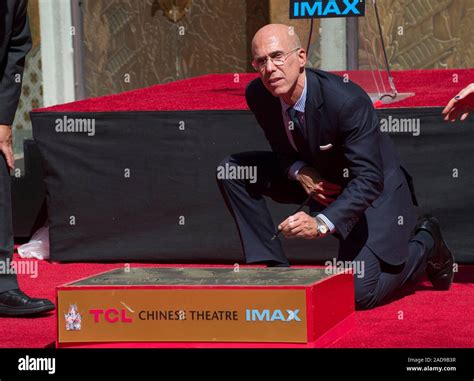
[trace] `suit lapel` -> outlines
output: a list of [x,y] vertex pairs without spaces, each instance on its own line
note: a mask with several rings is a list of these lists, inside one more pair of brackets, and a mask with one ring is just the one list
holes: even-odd
[[305,105],[306,130],[309,149],[312,157],[315,157],[320,151],[321,119],[321,107],[324,103],[321,92],[319,80],[316,74],[306,68],[307,92],[307,97]]

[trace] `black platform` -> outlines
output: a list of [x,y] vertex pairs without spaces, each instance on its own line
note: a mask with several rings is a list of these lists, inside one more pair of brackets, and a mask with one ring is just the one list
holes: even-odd
[[[51,260],[67,262],[86,261],[152,261],[164,263],[230,263],[244,261],[235,225],[223,202],[215,181],[215,168],[225,156],[235,152],[270,149],[260,129],[250,111],[181,111],[171,112],[68,113],[69,118],[95,118],[95,136],[79,133],[59,133],[55,131],[55,120],[65,114],[48,112],[32,113],[34,135],[43,159],[48,196],[48,209],[50,229]],[[464,123],[449,124],[442,121],[439,108],[420,109],[380,110],[379,117],[421,118],[421,136],[414,136],[408,133],[392,134],[404,163],[413,175],[422,212],[430,211],[440,219],[447,240],[460,262],[474,262],[472,225],[474,176],[471,169],[474,158],[474,123],[472,118]],[[314,264],[333,258],[337,253],[337,242],[333,237],[320,241],[291,240],[284,243],[287,255],[294,264]],[[275,222],[281,221],[295,209],[295,205],[279,205],[269,200],[269,204]],[[451,175],[455,167],[460,175],[456,178]],[[185,131],[179,128],[181,120],[185,122]]]
[[[26,240],[37,230],[45,224],[47,219],[45,194],[46,193],[42,163],[40,154],[37,146],[34,140],[25,140],[23,145],[24,147],[24,159],[15,162],[15,169],[12,173],[11,179],[12,193],[12,214],[14,235],[18,242]],[[20,168],[20,172],[15,171]]]

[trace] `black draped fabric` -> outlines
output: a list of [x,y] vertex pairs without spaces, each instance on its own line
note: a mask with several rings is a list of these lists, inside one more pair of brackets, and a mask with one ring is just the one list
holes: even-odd
[[[150,261],[164,263],[243,263],[243,257],[237,230],[220,194],[215,180],[217,164],[227,155],[238,152],[270,149],[251,111],[177,111],[169,112],[62,113],[42,112],[32,113],[34,137],[43,159],[50,230],[51,260],[65,262],[96,261]],[[474,263],[474,241],[472,217],[474,213],[474,175],[471,169],[474,158],[474,124],[472,118],[464,123],[449,124],[442,121],[439,109],[379,110],[379,117],[420,118],[421,135],[415,136],[410,133],[391,133],[403,162],[413,176],[421,212],[429,211],[440,219],[447,241],[459,262]],[[331,237],[321,241],[284,240],[285,251],[292,264],[311,264],[320,263],[337,255],[338,241]],[[57,132],[57,121],[66,117],[70,119],[87,119],[94,122],[94,134],[89,136],[87,132]],[[295,205],[279,205],[268,199],[269,206],[276,224],[294,211]]]

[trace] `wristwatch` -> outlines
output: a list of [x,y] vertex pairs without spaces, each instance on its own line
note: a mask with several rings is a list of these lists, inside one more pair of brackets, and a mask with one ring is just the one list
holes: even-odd
[[319,235],[323,236],[326,235],[329,229],[328,228],[324,221],[318,217],[316,217],[317,227],[318,237]]

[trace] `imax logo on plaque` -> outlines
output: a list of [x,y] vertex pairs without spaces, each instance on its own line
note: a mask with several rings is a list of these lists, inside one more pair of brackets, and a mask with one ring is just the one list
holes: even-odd
[[299,309],[295,310],[284,310],[286,311],[278,310],[272,310],[266,309],[262,310],[254,309],[246,309],[246,321],[282,321],[287,322],[292,321],[301,322],[300,318],[298,317]]
[[290,0],[290,19],[307,18],[318,18],[341,17],[360,17],[365,15],[365,0],[313,0],[306,1]]

